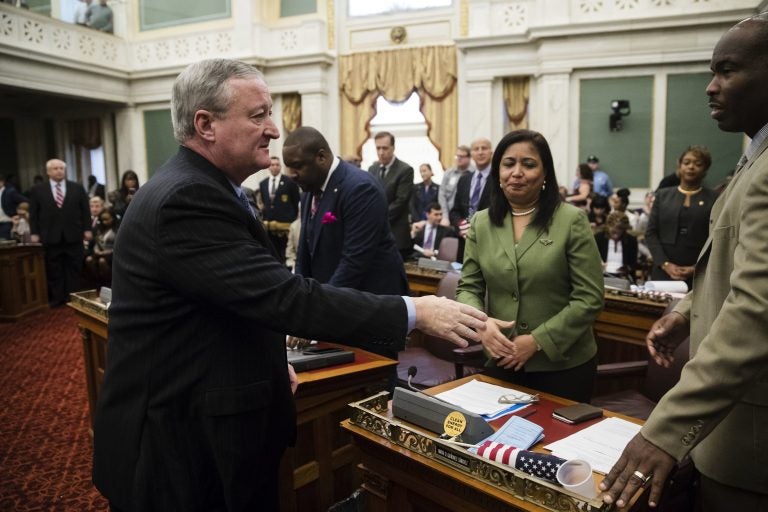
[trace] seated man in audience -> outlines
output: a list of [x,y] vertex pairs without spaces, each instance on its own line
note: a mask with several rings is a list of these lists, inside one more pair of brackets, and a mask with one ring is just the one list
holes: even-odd
[[427,213],[427,217],[425,221],[414,223],[412,229],[412,236],[414,243],[423,249],[423,252],[416,251],[414,254],[417,259],[419,256],[430,257],[437,256],[442,238],[455,236],[453,229],[442,225],[443,213],[440,203],[434,202],[428,206]]

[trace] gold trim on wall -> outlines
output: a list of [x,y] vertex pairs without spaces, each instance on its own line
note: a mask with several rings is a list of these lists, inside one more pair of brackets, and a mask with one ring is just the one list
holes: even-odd
[[326,0],[326,5],[327,9],[326,14],[327,18],[326,21],[328,29],[328,49],[335,49],[335,17],[334,0]]
[[468,0],[460,0],[460,37],[467,37],[468,35],[469,12],[468,5]]

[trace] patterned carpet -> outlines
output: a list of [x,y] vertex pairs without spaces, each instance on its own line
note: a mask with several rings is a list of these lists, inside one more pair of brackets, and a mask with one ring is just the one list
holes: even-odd
[[67,306],[28,316],[18,322],[0,324],[0,511],[68,511],[87,512],[108,510],[108,505],[91,483],[91,441],[88,431],[88,411],[82,345],[74,314]]

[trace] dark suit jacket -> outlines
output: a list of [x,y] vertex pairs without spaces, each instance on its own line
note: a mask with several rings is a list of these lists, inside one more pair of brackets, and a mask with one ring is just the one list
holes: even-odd
[[28,202],[28,199],[14,188],[6,183],[1,197],[0,206],[7,216],[12,217],[16,215],[18,205],[23,202]]
[[92,228],[87,193],[81,185],[75,182],[67,180],[65,197],[61,208],[57,207],[50,185],[47,179],[45,182],[32,189],[30,200],[30,225],[31,233],[40,236],[43,245],[73,244],[82,241],[84,233]]
[[300,193],[298,185],[286,176],[281,174],[279,183],[274,196],[274,199],[270,199],[270,190],[272,175],[260,182],[260,191],[264,207],[262,214],[264,220],[271,220],[290,223],[294,221],[298,216],[298,207],[300,199]]
[[[442,225],[438,225],[433,244],[434,249],[439,249],[440,243],[444,237],[455,237],[455,233],[453,229]],[[413,240],[413,244],[417,244],[421,247],[424,247],[424,243],[425,229],[417,233]],[[419,253],[415,253],[416,257],[421,256]]]
[[[411,166],[395,157],[384,178],[383,183],[388,204],[388,216],[390,225],[398,250],[404,250],[411,247],[409,216],[409,207],[413,185],[414,170]],[[368,171],[378,178],[381,165],[378,161],[369,167]]]
[[[646,231],[645,242],[652,255],[653,261],[653,268],[651,272],[651,278],[657,280],[667,280],[671,278],[662,268],[663,262],[668,261],[680,265],[693,265],[708,236],[710,212],[718,194],[711,189],[703,188],[701,192],[691,197],[691,205],[688,209],[691,217],[687,235],[681,237],[679,219],[685,197],[674,187],[668,187],[656,191],[655,197]],[[687,261],[671,256],[672,254],[684,257]]]
[[356,344],[365,339],[386,346],[406,336],[407,310],[401,297],[378,297],[353,290],[333,288],[292,274],[277,259],[263,227],[241,204],[225,175],[197,153],[183,147],[137,193],[122,222],[114,248],[107,367],[95,417],[94,442],[94,481],[98,489],[119,509],[133,511],[232,511],[277,510],[277,474],[280,456],[295,434],[295,413],[287,372],[285,334]]
[[[638,243],[636,238],[625,232],[621,239],[623,265],[628,273],[633,272],[637,264],[638,250]],[[610,237],[604,231],[600,231],[594,236],[603,262],[607,261],[608,250]]]
[[[96,185],[94,192],[94,196],[96,196],[100,197],[105,200],[106,200],[105,187],[104,185],[100,183]],[[90,189],[87,189],[89,196],[90,198]]]
[[426,190],[422,182],[413,186],[413,190],[410,208],[411,221],[415,222],[426,219],[427,209],[430,204],[438,202],[439,192],[439,186],[433,183],[429,185],[428,190]]
[[[456,194],[453,207],[449,214],[450,223],[457,228],[462,220],[469,218],[469,210],[470,206],[472,178],[476,171],[465,173],[458,181],[456,190]],[[479,211],[489,207],[489,193],[490,189],[487,182],[490,178],[490,174],[486,182],[480,197],[477,210]]]
[[341,161],[330,178],[323,194],[315,217],[310,219],[312,194],[304,193],[302,201],[302,226],[297,256],[296,273],[339,287],[347,287],[379,294],[408,294],[408,287],[402,259],[397,249],[386,217],[387,203],[379,180],[351,165]]
[[[456,193],[453,207],[449,215],[450,222],[458,232],[459,226],[462,220],[469,219],[472,177],[476,171],[472,171],[464,174],[459,180],[456,187]],[[486,181],[478,203],[478,211],[489,208],[489,198],[490,188],[488,185],[489,175]],[[464,239],[460,237],[457,258],[457,262],[463,262],[463,258],[465,243]]]

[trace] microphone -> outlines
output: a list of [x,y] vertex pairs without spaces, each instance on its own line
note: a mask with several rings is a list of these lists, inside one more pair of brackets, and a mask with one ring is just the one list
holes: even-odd
[[410,366],[407,373],[408,375],[407,386],[413,391],[424,395],[428,397],[439,401],[451,406],[451,407],[456,408],[457,406],[451,403],[436,396],[425,393],[420,389],[412,384],[412,380],[416,375],[419,369],[415,366]]

